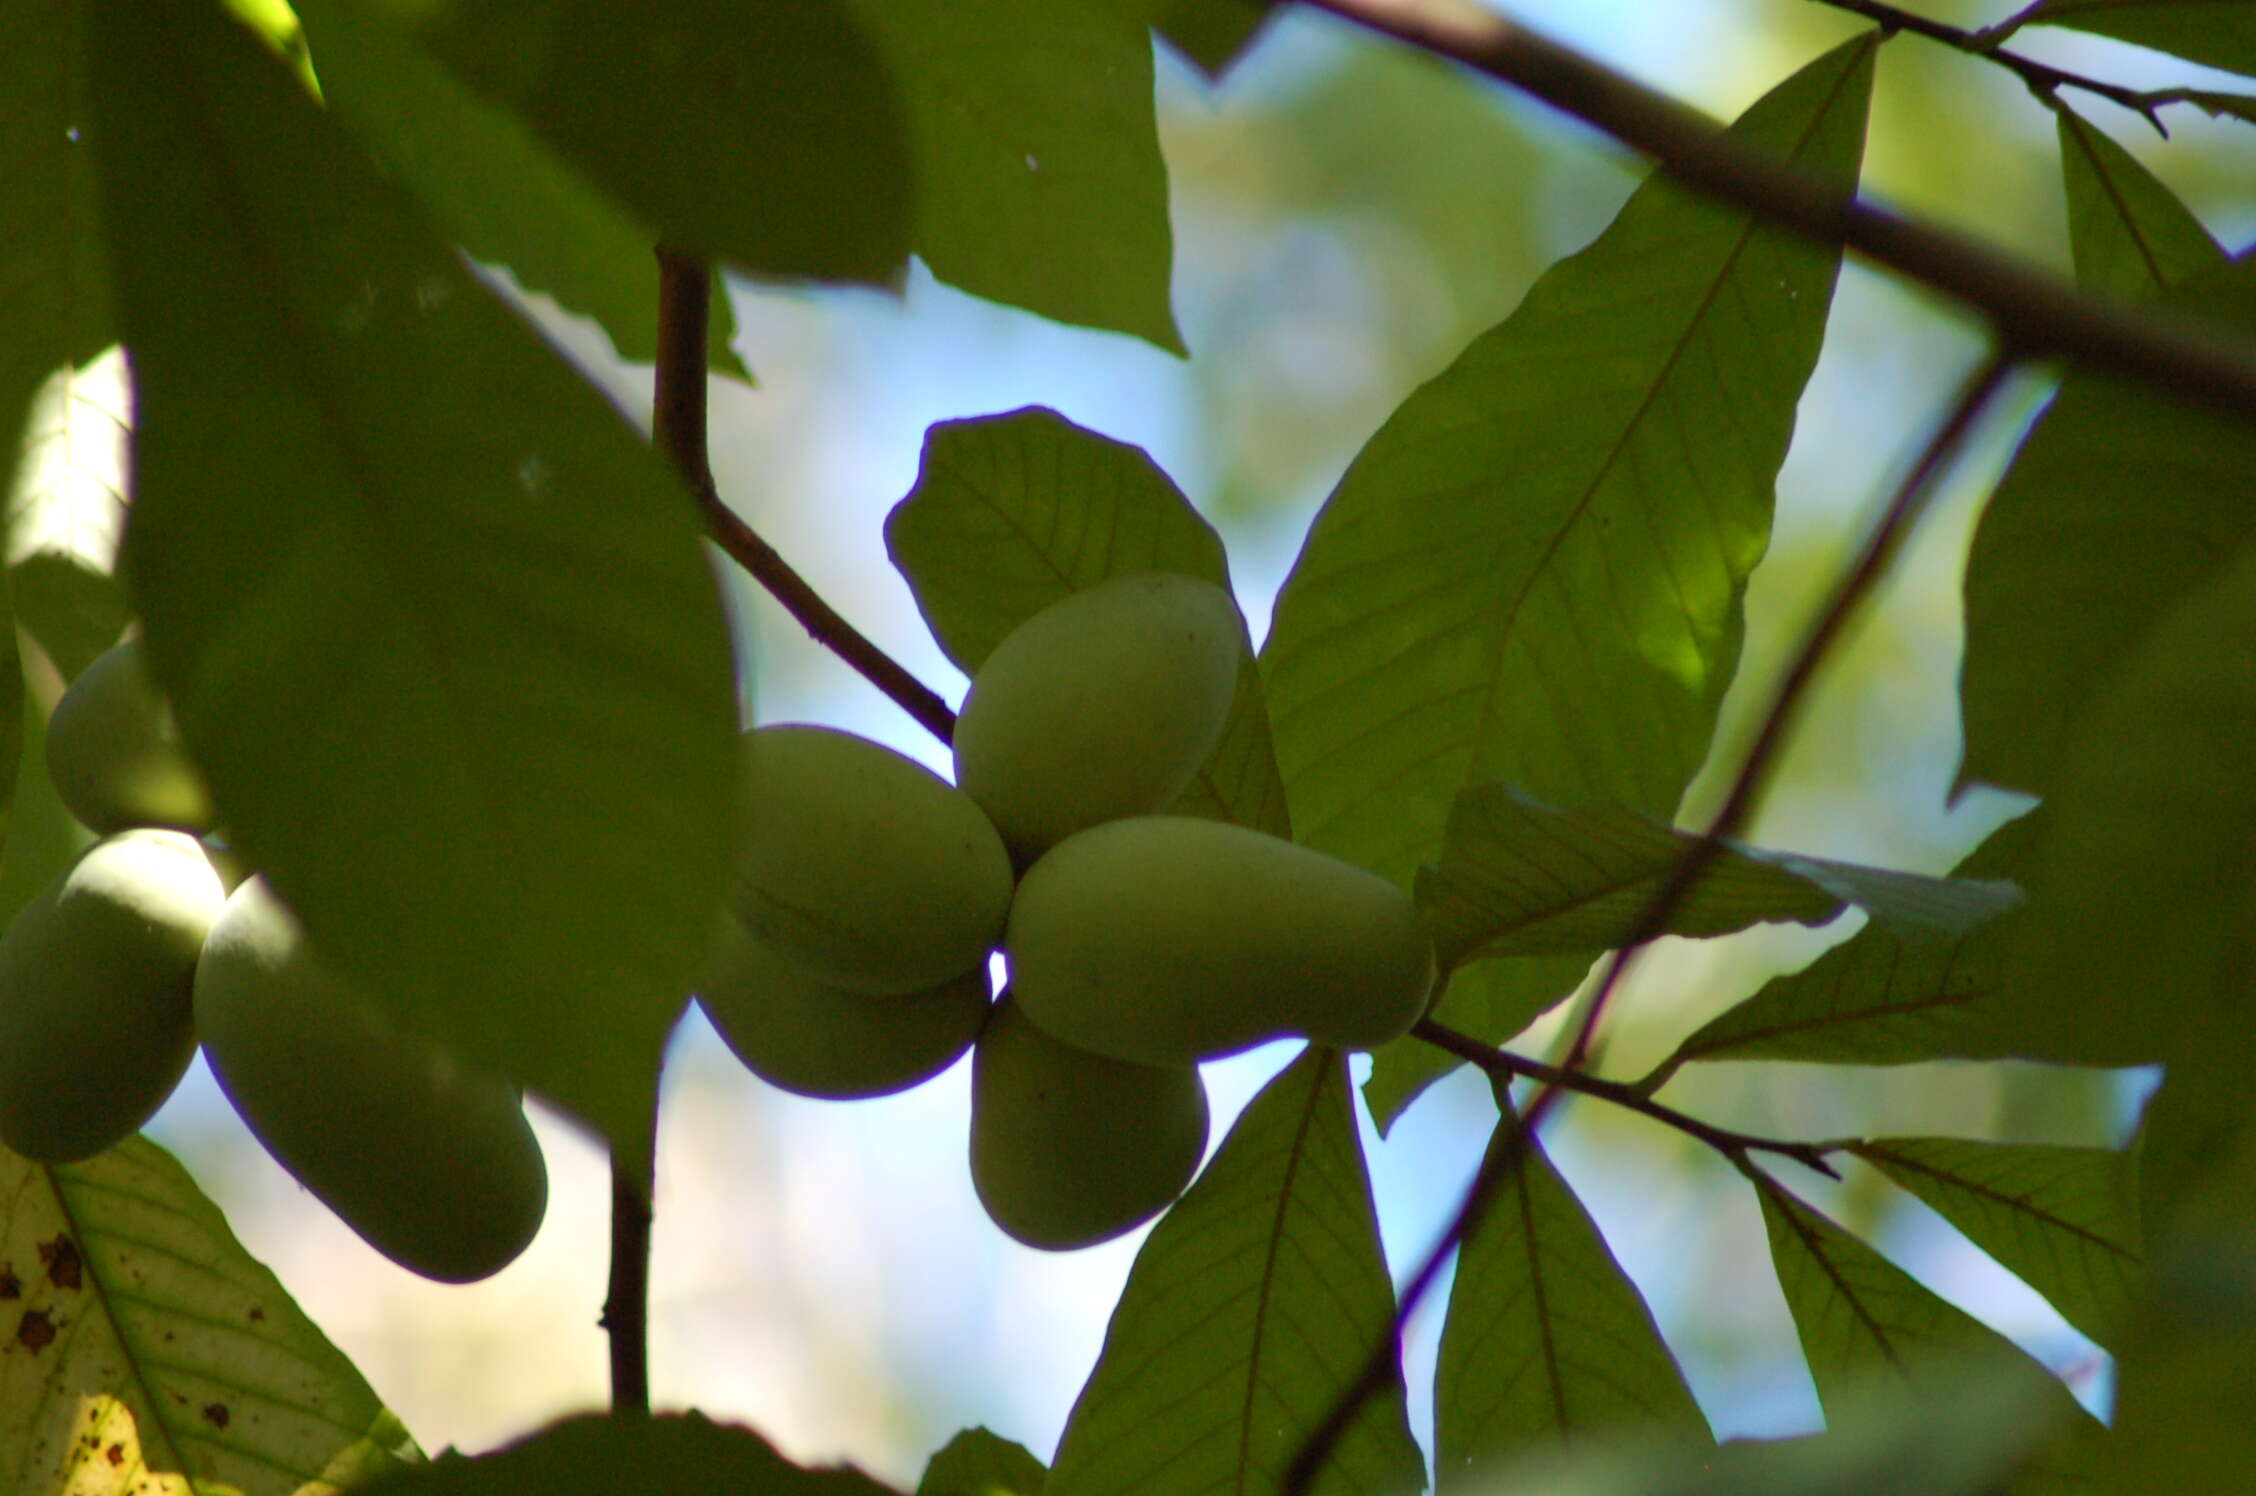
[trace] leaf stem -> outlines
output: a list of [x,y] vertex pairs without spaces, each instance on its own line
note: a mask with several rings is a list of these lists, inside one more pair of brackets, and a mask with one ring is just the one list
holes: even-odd
[[1873,206],[1843,183],[1815,176],[1729,134],[1701,112],[1469,0],[1309,0],[1317,8],[1439,56],[1458,61],[1574,116],[1648,156],[1689,187],[1822,243],[1837,244],[1975,308],[1990,321],[2000,341],[2023,358],[2062,356],[2256,417],[2256,359],[2244,343],[2178,311],[2081,294],[2055,273],[1953,230]]

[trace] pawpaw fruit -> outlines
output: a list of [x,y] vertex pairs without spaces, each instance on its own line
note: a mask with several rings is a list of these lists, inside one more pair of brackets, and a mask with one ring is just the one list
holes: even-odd
[[294,916],[256,876],[231,894],[207,940],[195,973],[194,1014],[212,1072],[250,1129],[282,1165],[375,1249],[411,1271],[448,1283],[488,1277],[514,1259],[533,1238],[545,1213],[548,1185],[545,1163],[513,1085],[465,1067],[442,1048],[387,1027],[377,1011],[324,968]]
[[1046,1250],[1072,1250],[1120,1235],[1165,1209],[1187,1186],[1203,1154],[1209,1129],[1209,1104],[1195,1065],[1149,1066],[1108,1059],[1060,1043],[1029,1022],[1006,990],[974,1048],[970,1165],[975,1191],[994,1224],[1022,1244]]
[[970,798],[906,756],[849,733],[807,725],[781,725],[746,733],[749,826],[733,906],[746,929],[824,980],[848,990],[880,995],[908,994],[941,985],[980,964],[999,939],[1013,889],[1009,857],[989,820]]
[[1229,715],[1240,662],[1242,627],[1235,603],[1225,590],[1196,578],[1157,571],[1119,575],[1068,596],[1028,618],[979,665],[952,739],[958,785],[985,809],[1021,868],[1072,832],[1119,817],[1164,811],[1185,790],[1216,744]]
[[1051,850],[1024,876],[1013,904],[1006,941],[1011,983],[1028,1018],[1061,1041],[1127,1062],[1178,1064],[1228,1055],[1277,1037],[1304,1036],[1333,1048],[1370,1049],[1401,1035],[1421,1016],[1435,975],[1432,945],[1410,898],[1389,882],[1346,862],[1254,830],[1205,819],[1157,816],[1114,820],[1078,833]]
[[139,638],[131,638],[111,648],[89,664],[63,693],[50,719],[46,747],[49,773],[59,799],[81,823],[102,834],[137,826],[160,826],[201,833],[213,824],[213,810],[203,781],[184,750],[170,707],[149,675]]
[[830,984],[742,929],[733,918],[726,918],[698,994],[701,1006],[728,1048],[748,1069],[778,1087],[799,1095],[827,1099],[866,1099],[906,1090],[940,1073],[970,1048],[986,1017],[992,991],[985,960],[956,977],[924,992],[892,995],[859,994]]
[[143,828],[114,834],[91,847],[17,915],[0,938],[0,1142],[21,1155],[46,1162],[73,1162],[111,1147],[137,1130],[169,1097],[194,1055],[191,991],[198,952],[225,899],[220,878],[194,838],[178,832]]

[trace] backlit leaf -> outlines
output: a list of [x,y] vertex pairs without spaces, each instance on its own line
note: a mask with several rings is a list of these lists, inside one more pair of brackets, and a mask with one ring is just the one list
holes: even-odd
[[[1514,313],[1402,405],[1360,454],[1319,516],[1278,603],[1263,661],[1280,764],[1301,839],[1404,883],[1439,851],[1452,799],[1466,783],[1505,779],[1552,803],[1618,802],[1665,818],[1708,749],[1717,709],[1738,660],[1744,581],[1766,546],[1776,474],[1823,334],[1839,256],[1702,199],[1656,174],[1592,246],[1549,270]],[[1821,57],[1753,106],[1736,133],[1850,187],[1861,153],[1874,47],[1868,36]]]
[[2225,261],[2225,253],[2189,209],[2129,152],[2063,104],[2055,110],[2078,285],[2086,290],[2127,298],[2144,298]]
[[[1312,1050],[1279,1075],[1246,1109],[1202,1177],[1146,1238],[1113,1316],[1098,1364],[1069,1417],[1045,1496],[1089,1496],[1166,1491],[1172,1496],[1266,1492],[1387,1330],[1395,1310],[1353,1113],[1345,1059],[1335,1052]],[[1312,1489],[1324,1496],[1400,1496],[1423,1488],[1424,1462],[1409,1433],[1399,1372],[1389,1387],[1366,1405]]]
[[198,0],[96,11],[96,135],[139,394],[135,499],[123,564],[146,624],[149,656],[236,844],[301,914],[327,961],[397,1019],[615,1132],[640,1126],[659,1047],[704,950],[731,859],[740,767],[725,624],[689,503],[664,466],[609,405],[494,299],[253,37]]
[[446,1458],[420,1471],[384,1480],[368,1488],[368,1496],[622,1496],[713,1496],[893,1496],[892,1490],[851,1466],[805,1469],[785,1459],[754,1431],[740,1426],[717,1424],[694,1412],[660,1417],[585,1416],[568,1419],[494,1453],[470,1459]]
[[324,1496],[417,1458],[412,1441],[348,1361],[304,1315],[270,1272],[246,1253],[214,1206],[168,1153],[137,1137],[79,1164],[42,1166],[0,1149],[0,1489],[18,1496],[189,1496],[189,1492],[254,1496]]
[[[968,675],[1021,622],[1052,603],[1114,575],[1149,569],[1179,573],[1230,587],[1221,538],[1142,449],[1092,433],[1045,408],[1032,407],[999,415],[940,423],[928,431],[918,481],[885,522],[887,548],[945,653]],[[1242,653],[1237,690],[1222,738],[1174,812],[1237,822],[1280,835],[1291,834],[1257,671],[1249,649]]]
[[34,402],[7,511],[7,580],[18,623],[40,643],[66,681],[120,639],[130,615],[113,572],[125,513],[132,394],[121,350],[112,349],[87,364],[69,364],[51,374]]
[[2014,17],[2015,25],[2046,24],[2073,28],[2164,51],[2204,65],[2246,73],[2256,73],[2256,11],[2241,0],[2042,0]]

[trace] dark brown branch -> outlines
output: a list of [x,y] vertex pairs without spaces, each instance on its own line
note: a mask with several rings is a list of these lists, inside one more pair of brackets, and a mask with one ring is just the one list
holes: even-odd
[[1821,242],[1840,245],[1966,304],[1990,320],[2001,342],[2022,357],[2064,356],[2256,418],[2256,354],[2215,328],[2160,307],[2085,295],[2043,268],[1940,226],[1888,212],[1725,132],[1704,114],[1468,0],[1308,0],[1320,9],[1470,67],[1530,94],[1656,159],[1668,173],[1692,188]]
[[2165,138],[2169,133],[2159,113],[2162,100],[2153,94],[2059,68],[1998,46],[1984,35],[1909,12],[1882,0],[1813,0],[1817,3],[1872,19],[1888,31],[1915,34],[1991,62],[2014,72],[2031,91],[2048,100],[2063,88],[2084,91],[2140,115]]

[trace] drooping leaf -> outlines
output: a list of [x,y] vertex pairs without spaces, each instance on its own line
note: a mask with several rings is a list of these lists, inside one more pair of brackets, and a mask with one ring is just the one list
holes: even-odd
[[114,341],[99,222],[84,138],[88,93],[75,38],[85,0],[0,0],[0,114],[0,250],[0,305],[8,308],[5,335],[0,337],[0,481],[13,474],[26,413],[42,383],[57,369],[88,361]]
[[[621,359],[652,363],[657,355],[657,272],[653,252],[660,235],[552,152],[521,118],[481,96],[409,42],[370,0],[305,0],[295,8],[303,20],[326,103],[419,198],[445,233],[477,260],[506,266],[523,289],[549,294],[566,309],[593,318],[605,329]],[[734,318],[727,296],[715,297],[707,350],[712,369],[748,380],[751,376],[730,346]]]
[[176,1496],[223,1490],[243,1496],[323,1496],[418,1458],[411,1440],[346,1358],[306,1318],[271,1272],[243,1251],[221,1214],[169,1154],[136,1137],[79,1164],[48,1167],[0,1150],[0,1489],[18,1496]]
[[619,1496],[706,1496],[721,1491],[736,1496],[889,1496],[893,1491],[850,1465],[805,1469],[787,1460],[751,1428],[719,1424],[695,1412],[657,1417],[580,1416],[564,1420],[487,1456],[438,1460],[423,1470],[392,1477],[367,1487],[367,1496]]
[[518,117],[556,153],[678,247],[718,256],[757,274],[886,283],[897,277],[909,252],[914,199],[909,144],[896,82],[849,0],[779,0],[753,5],[703,0],[624,8],[598,0],[351,0],[365,15],[392,18],[471,89]]
[[1875,1380],[1898,1382],[1915,1391],[1943,1391],[1952,1365],[1975,1359],[1994,1361],[1992,1387],[2028,1398],[2037,1423],[2062,1432],[2010,1489],[2023,1494],[2086,1490],[2097,1425],[2051,1375],[1994,1331],[1950,1304],[1765,1176],[1755,1179],[1778,1278],[1820,1399],[1829,1412],[1838,1404],[1850,1405]]
[[91,21],[99,111],[95,131],[139,392],[135,498],[123,566],[147,626],[148,653],[236,844],[293,904],[329,963],[403,1024],[550,1095],[606,1131],[640,1125],[659,1047],[703,952],[731,859],[739,769],[725,624],[688,501],[646,444],[479,283],[314,105],[288,70],[213,6],[164,0]]
[[2185,1064],[2229,1067],[2256,1055],[2245,1012],[2256,947],[2256,774],[2250,773],[2249,746],[2256,728],[2256,546],[2251,544],[2160,620],[2084,713],[2048,805],[2053,818],[2031,861],[2029,914],[2009,954],[2008,979],[2050,996],[2053,1028],[2093,1046],[2112,1046]]
[[1158,144],[1150,41],[1143,25],[1101,4],[1032,0],[851,0],[897,79],[915,179],[914,248],[938,278],[964,290],[1077,325],[1128,332],[1171,352],[1185,352],[1170,306],[1171,240],[1165,167]]
[[2185,205],[2129,152],[2063,104],[2055,109],[2077,282],[2085,290],[2128,298],[2146,298],[2226,260],[2225,252]]
[[2014,17],[2014,25],[2043,24],[2068,27],[2171,53],[2209,67],[2256,74],[2256,12],[2240,0],[2042,0]]
[[1602,1236],[1533,1136],[1509,1113],[1501,1121],[1489,1150],[1517,1149],[1517,1157],[1460,1252],[1435,1374],[1437,1489],[1445,1493],[1483,1489],[1481,1477],[1507,1458],[1547,1444],[1675,1444],[1690,1450],[1713,1446],[1713,1437],[1639,1293],[1622,1272]]
[[1860,1141],[1849,1150],[1934,1208],[1988,1254],[2047,1298],[2066,1320],[2103,1345],[2112,1345],[2133,1311],[2140,1286],[2140,1245],[2133,1174],[2128,1155],[2109,1149],[2003,1144],[1938,1137]]
[[[1142,449],[1097,435],[1042,407],[1003,414],[936,424],[928,431],[918,481],[885,522],[888,553],[909,583],[938,642],[958,668],[972,675],[995,645],[1036,611],[1111,576],[1145,569],[1178,572],[1230,587],[1221,538]],[[1174,812],[1228,820],[1289,837],[1290,824],[1272,750],[1260,676],[1248,648],[1242,655],[1237,690],[1221,740]]]
[[[2086,1043],[2057,1029],[2049,995],[2009,983],[2005,967],[2012,933],[2024,916],[2019,909],[2007,909],[1963,934],[1876,921],[1802,970],[1773,979],[1752,997],[1717,1017],[1684,1040],[1667,1068],[1698,1060],[1789,1060],[1884,1065],[1955,1059],[2030,1058],[2077,1064],[2122,1065],[2140,1062],[2142,1053]],[[2046,815],[2041,809],[2000,827],[1953,870],[1961,885],[1990,886],[2023,876]]]
[[914,1496],[1041,1496],[1047,1476],[1045,1466],[1023,1446],[1000,1437],[982,1426],[963,1430],[930,1459]]
[[51,375],[35,399],[7,511],[7,580],[18,623],[41,644],[66,681],[119,639],[130,617],[113,572],[126,503],[126,466],[132,398],[121,351],[113,349],[84,365],[68,364]]
[[[2256,426],[2153,390],[2088,372],[2072,373],[2024,443],[1981,517],[1969,555],[1965,585],[1967,642],[1961,686],[1967,744],[1960,776],[2036,793],[2050,790],[2077,717],[2098,687],[2131,657],[2164,615],[2256,536],[2256,508],[2245,501],[2246,474],[2256,469]],[[2244,256],[2223,269],[2182,283],[2170,300],[2245,336],[2256,336],[2256,258]]]
[[[1549,270],[1514,313],[1402,405],[1360,454],[1316,521],[1279,602],[1263,660],[1280,764],[1302,840],[1404,883],[1438,852],[1452,799],[1466,783],[1505,779],[1552,803],[1615,802],[1667,817],[1708,748],[1718,705],[1738,659],[1744,581],[1766,545],[1775,478],[1824,329],[1839,257],[1697,197],[1656,174],[1592,246]],[[1754,105],[1735,132],[1851,189],[1861,152],[1874,44],[1866,37],[1819,58]]]
[[[1140,1252],[1113,1317],[1096,1367],[1069,1417],[1045,1496],[1104,1496],[1165,1490],[1174,1496],[1267,1491],[1388,1329],[1395,1308],[1354,1119],[1345,1059],[1335,1052],[1312,1050],[1279,1075],[1245,1111],[1199,1181],[1156,1226]],[[1345,1434],[1312,1491],[1330,1496],[1399,1496],[1423,1487],[1424,1463],[1408,1429],[1399,1372]]]

